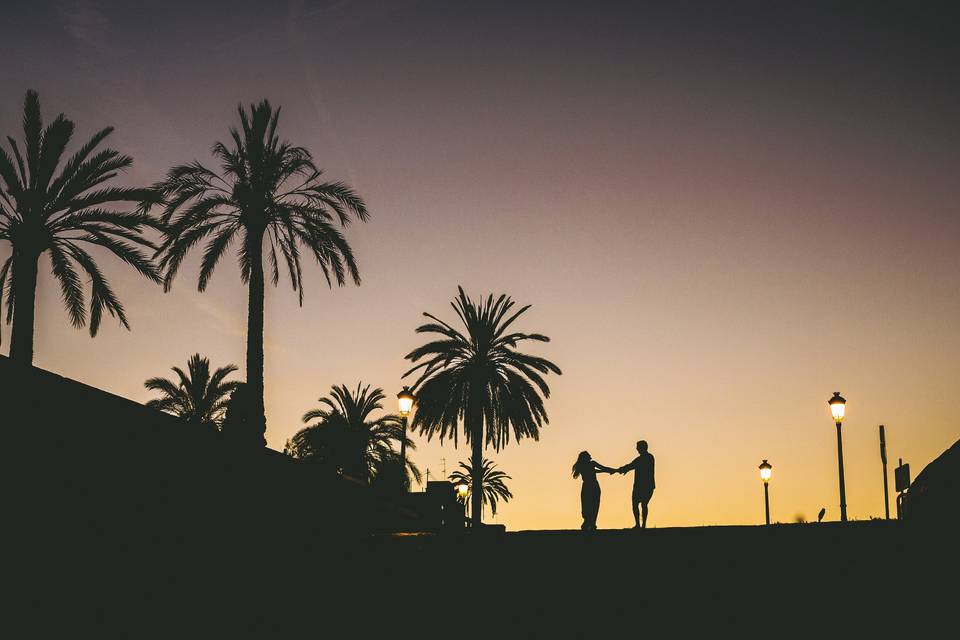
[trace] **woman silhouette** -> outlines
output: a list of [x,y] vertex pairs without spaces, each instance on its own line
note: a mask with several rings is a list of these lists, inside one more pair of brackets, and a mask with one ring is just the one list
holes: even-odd
[[582,478],[581,501],[581,510],[583,519],[582,530],[596,530],[596,522],[599,510],[601,494],[600,486],[596,475],[598,471],[609,473],[615,473],[614,469],[602,465],[593,460],[588,451],[583,451],[579,455],[572,468],[573,478]]

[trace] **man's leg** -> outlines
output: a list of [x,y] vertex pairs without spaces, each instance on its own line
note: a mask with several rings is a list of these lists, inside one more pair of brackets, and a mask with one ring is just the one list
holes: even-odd
[[642,504],[642,528],[646,528],[647,519],[648,515],[648,500],[644,500],[641,504]]
[[[632,509],[635,521],[635,526],[640,528],[641,524],[639,508],[640,501],[636,496],[632,496],[631,503],[632,501]],[[646,513],[645,509],[643,513]]]

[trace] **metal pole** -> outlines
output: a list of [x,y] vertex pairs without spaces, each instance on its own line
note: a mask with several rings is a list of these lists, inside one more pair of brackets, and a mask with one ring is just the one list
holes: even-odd
[[765,505],[766,525],[770,525],[770,515],[769,496],[768,483],[764,481],[764,495]]
[[845,492],[844,469],[843,460],[841,422],[837,421],[836,424],[837,432],[838,454],[839,478],[840,503],[841,517],[841,522],[846,522],[847,518]]
[[888,481],[887,458],[885,439],[885,432],[884,425],[879,425],[880,451],[883,470],[884,506],[885,510],[885,519],[890,520]]
[[401,441],[400,453],[401,463],[401,478],[406,478],[406,446],[408,418],[404,415],[402,419],[403,427],[403,433]]

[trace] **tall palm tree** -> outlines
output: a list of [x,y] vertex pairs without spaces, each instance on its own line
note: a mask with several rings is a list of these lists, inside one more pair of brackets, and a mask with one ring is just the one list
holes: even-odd
[[[333,386],[329,396],[320,398],[321,407],[309,411],[302,417],[305,423],[315,422],[296,434],[287,447],[287,452],[297,457],[309,459],[312,455],[367,484],[390,464],[399,459],[393,445],[405,442],[407,448],[414,449],[416,444],[406,436],[401,417],[395,414],[386,414],[373,419],[370,414],[383,408],[382,402],[385,398],[384,390],[360,383],[353,393],[345,385]],[[411,461],[407,461],[407,472],[419,482],[421,473]]]
[[343,286],[348,278],[360,284],[359,270],[349,245],[337,226],[347,226],[354,217],[365,222],[369,216],[363,200],[344,182],[324,181],[308,150],[279,139],[276,132],[280,111],[265,100],[247,110],[238,106],[241,128],[230,127],[231,143],[216,142],[212,150],[220,171],[214,171],[197,162],[174,167],[156,187],[164,197],[162,217],[166,237],[158,253],[167,291],[171,286],[184,257],[198,242],[205,241],[197,289],[203,291],[221,257],[236,240],[241,279],[248,286],[248,311],[246,376],[251,402],[252,420],[265,432],[264,397],[264,253],[269,257],[273,285],[280,279],[279,253],[302,306],[303,296],[301,246],[314,256],[328,283]]
[[523,341],[549,342],[549,337],[536,333],[507,332],[509,328],[530,306],[514,311],[515,302],[504,294],[495,299],[492,295],[476,304],[459,286],[459,295],[451,304],[465,329],[464,333],[429,313],[423,315],[433,321],[416,328],[417,333],[438,334],[436,338],[409,353],[406,358],[417,365],[405,373],[404,377],[419,372],[415,385],[418,407],[412,424],[429,438],[438,433],[441,440],[450,436],[456,445],[461,424],[467,442],[471,445],[472,487],[472,524],[479,527],[482,516],[482,463],[484,445],[492,445],[496,451],[509,442],[512,433],[517,440],[528,437],[538,440],[541,426],[549,422],[543,399],[549,397],[550,390],[543,376],[551,372],[560,375],[560,369],[547,359],[517,351],[517,345]]
[[[505,503],[514,497],[504,481],[513,479],[504,472],[495,468],[495,462],[484,457],[480,471],[482,490],[482,505],[489,505],[493,516],[496,516],[498,501],[502,499]],[[472,462],[461,461],[459,465],[460,469],[453,471],[449,476],[449,480],[455,484],[465,483],[470,484],[474,474]],[[473,492],[468,490],[466,500]]]
[[176,366],[171,368],[177,376],[177,381],[159,377],[150,378],[143,383],[147,389],[160,392],[161,397],[147,401],[147,406],[176,415],[190,423],[214,430],[218,429],[223,417],[230,394],[238,387],[240,381],[225,381],[226,377],[238,369],[233,363],[219,368],[211,375],[210,360],[195,353],[188,359],[187,372]]
[[[143,210],[125,212],[114,210],[121,203],[149,203],[157,201],[157,194],[150,189],[104,186],[133,163],[130,157],[100,145],[113,131],[112,127],[101,129],[61,164],[74,132],[74,123],[61,114],[44,128],[37,92],[26,92],[23,111],[23,151],[14,138],[7,137],[12,156],[0,147],[0,240],[10,243],[12,253],[0,268],[0,303],[7,292],[7,321],[13,323],[9,356],[14,360],[28,364],[33,361],[35,305],[39,257],[48,252],[54,278],[59,282],[64,303],[73,325],[78,328],[88,324],[91,337],[97,335],[104,309],[129,330],[125,311],[93,258],[83,246],[103,247],[152,281],[159,282],[160,278],[150,258],[141,248],[156,248],[142,234],[144,228],[155,225]],[[78,268],[91,282],[91,295],[88,315],[83,284]]]

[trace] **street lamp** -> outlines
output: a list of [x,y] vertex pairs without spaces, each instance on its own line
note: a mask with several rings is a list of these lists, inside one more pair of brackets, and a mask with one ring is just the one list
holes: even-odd
[[769,496],[768,483],[770,479],[772,471],[772,467],[765,458],[759,466],[760,476],[763,482],[764,488],[764,497],[765,507],[766,525],[770,525],[770,517]]
[[399,408],[399,412],[402,418],[403,428],[403,436],[401,440],[400,452],[402,477],[405,477],[406,471],[406,447],[408,416],[412,409],[415,401],[415,396],[410,390],[408,386],[404,386],[402,390],[397,395]]
[[466,481],[462,481],[455,486],[458,499],[464,507],[464,517],[466,518],[468,514],[469,504],[468,498],[469,490],[469,485]]
[[415,397],[408,386],[404,386],[402,391],[397,394],[399,408],[399,412],[403,417],[407,417],[411,410],[415,401]]
[[842,443],[841,424],[845,414],[845,405],[846,401],[840,394],[840,392],[834,392],[833,396],[828,402],[836,426],[837,436],[839,479],[841,522],[847,522],[844,473]]

